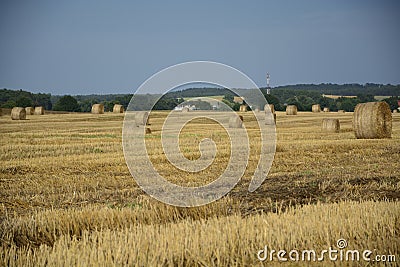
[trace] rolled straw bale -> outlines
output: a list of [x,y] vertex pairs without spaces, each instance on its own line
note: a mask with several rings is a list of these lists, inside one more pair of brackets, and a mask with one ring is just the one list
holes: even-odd
[[392,128],[392,117],[389,105],[385,102],[369,102],[367,103],[361,103],[356,106],[353,116],[353,128],[355,135],[357,139],[372,139],[391,138]]
[[398,113],[398,109],[395,109],[394,108],[393,113]]
[[286,115],[297,115],[297,106],[295,105],[288,105],[286,108]]
[[328,107],[324,107],[323,112],[330,112],[330,109]]
[[230,117],[229,124],[229,128],[242,128],[242,119],[237,115],[233,115]]
[[338,113],[345,113],[345,110],[338,110]]
[[316,113],[321,112],[321,108],[319,104],[315,104],[313,105],[312,106],[312,112]]
[[37,106],[36,108],[35,106],[34,115],[44,115],[44,108],[41,106]]
[[187,107],[183,107],[182,110],[182,112],[189,112],[189,108]]
[[[264,111],[266,112],[270,110],[272,113],[275,113],[274,104],[266,104],[264,107]],[[268,108],[269,105],[269,110]]]
[[102,104],[94,104],[92,107],[91,113],[96,114],[104,114],[104,105]]
[[136,126],[142,126],[149,125],[149,113],[147,111],[143,111],[141,112],[137,112],[135,115],[135,120]]
[[270,113],[266,112],[266,119],[265,124],[268,125],[272,125],[276,124],[276,113]]
[[259,108],[255,108],[254,112],[255,111],[256,112],[260,112],[260,109]]
[[340,130],[340,124],[339,119],[329,118],[324,118],[322,121],[322,129],[323,131],[334,132],[339,132]]
[[242,112],[247,112],[247,105],[240,105],[240,107],[239,111]]
[[11,119],[14,120],[25,120],[26,118],[26,112],[25,108],[19,107],[14,107],[11,112]]
[[34,108],[32,107],[26,107],[25,110],[26,110],[26,114],[29,115],[33,115],[34,113]]
[[123,105],[115,104],[113,108],[113,113],[124,113],[124,109]]

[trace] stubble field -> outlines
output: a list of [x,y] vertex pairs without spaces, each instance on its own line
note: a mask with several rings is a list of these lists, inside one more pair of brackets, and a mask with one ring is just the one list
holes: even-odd
[[[349,249],[371,249],[376,254],[396,255],[396,262],[400,261],[400,124],[400,115],[394,114],[392,139],[370,140],[356,140],[352,130],[352,113],[300,113],[296,116],[287,116],[281,112],[277,112],[277,144],[275,158],[270,173],[262,186],[252,194],[246,190],[257,163],[260,140],[254,119],[249,112],[242,114],[250,137],[251,153],[247,170],[238,185],[224,198],[205,206],[193,208],[180,208],[169,206],[151,198],[142,191],[131,176],[125,162],[122,146],[123,114],[52,114],[40,116],[29,116],[27,121],[13,121],[7,116],[0,117],[0,265],[9,266],[126,266],[259,266],[263,264],[257,258],[257,252],[267,246],[273,249],[299,250],[312,249],[318,251],[335,246],[338,239],[347,239]],[[151,160],[162,175],[177,184],[191,186],[209,183],[226,167],[230,151],[225,130],[210,121],[194,121],[183,129],[180,138],[183,154],[191,160],[199,157],[198,142],[207,136],[216,142],[218,153],[214,165],[198,174],[181,173],[168,163],[160,145],[161,126],[166,112],[155,112],[150,115],[152,134],[146,136],[146,143]],[[321,122],[324,117],[340,118],[341,133],[320,132]],[[332,262],[325,259],[322,265],[365,265],[365,262]],[[313,262],[301,261],[282,263],[288,266],[297,265],[308,266]]]

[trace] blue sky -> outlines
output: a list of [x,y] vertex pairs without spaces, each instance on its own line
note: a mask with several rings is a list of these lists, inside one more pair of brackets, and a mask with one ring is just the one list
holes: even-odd
[[187,61],[206,60],[224,63],[236,68],[248,75],[259,86],[265,86],[265,72],[271,72],[271,86],[301,83],[364,83],[369,82],[399,84],[400,80],[400,1],[327,1],[323,0],[287,1],[118,1],[101,0],[75,1],[4,1],[0,1],[0,88],[21,89],[55,94],[132,93],[150,76],[166,67]]

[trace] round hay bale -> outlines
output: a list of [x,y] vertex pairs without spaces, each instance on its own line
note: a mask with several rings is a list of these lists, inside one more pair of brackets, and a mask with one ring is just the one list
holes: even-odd
[[324,107],[323,112],[330,112],[330,111],[328,107]]
[[237,115],[233,115],[230,117],[229,124],[229,128],[242,128],[242,118],[241,118]]
[[182,110],[182,112],[189,112],[189,108],[187,107],[183,107]]
[[398,109],[395,109],[394,108],[393,113],[398,113]]
[[322,129],[323,131],[334,132],[338,133],[340,130],[340,124],[339,119],[329,118],[324,118],[322,121]]
[[385,102],[371,102],[367,103],[362,103],[357,105],[354,112],[353,117],[353,128],[355,135],[357,139],[372,139],[391,138],[392,128],[392,117],[389,105]]
[[135,120],[136,126],[142,126],[149,125],[149,113],[145,111],[143,112],[137,112],[135,115]]
[[104,105],[102,104],[94,104],[92,107],[91,113],[96,114],[104,114]]
[[33,115],[34,113],[34,108],[32,107],[26,107],[25,110],[26,110],[26,114],[29,115]]
[[124,107],[122,105],[116,104],[115,104],[113,108],[113,113],[124,113]]
[[338,110],[338,113],[345,113],[345,110]]
[[146,127],[145,130],[145,134],[151,134],[152,132],[150,128]]
[[242,112],[247,112],[247,105],[240,105],[240,107],[239,111]]
[[255,108],[254,112],[255,111],[256,112],[260,112],[260,109],[259,108]]
[[275,113],[274,104],[266,104],[264,107],[264,111],[267,112],[268,110],[268,105],[270,110],[272,113]]
[[44,115],[44,108],[41,106],[37,106],[39,107],[35,107],[34,114],[35,115]]
[[19,107],[14,107],[11,112],[11,119],[14,120],[25,120],[26,118],[26,112],[25,108]]
[[297,106],[295,105],[288,105],[286,108],[286,115],[297,115]]
[[313,105],[312,106],[312,112],[316,113],[321,112],[321,108],[319,104],[315,104]]
[[276,113],[270,113],[272,114],[266,113],[266,119],[265,124],[268,125],[272,125],[276,124]]

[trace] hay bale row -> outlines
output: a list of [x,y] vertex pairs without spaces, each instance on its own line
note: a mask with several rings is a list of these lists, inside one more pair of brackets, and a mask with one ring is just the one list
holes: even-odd
[[14,120],[25,120],[26,118],[26,112],[25,108],[19,107],[14,107],[11,112],[11,119]]
[[325,131],[330,132],[334,132],[338,133],[340,130],[340,124],[339,119],[329,118],[324,118],[322,121],[322,130]]
[[104,114],[104,105],[102,104],[95,104],[92,106],[91,113],[94,114]]
[[240,105],[240,107],[239,111],[242,112],[247,112],[247,105]]
[[123,105],[115,104],[113,108],[113,113],[124,113],[124,109]]
[[312,112],[317,113],[321,112],[321,108],[319,104],[315,104],[313,105],[312,106]]
[[35,109],[32,107],[26,107],[25,110],[27,115],[34,115],[34,113]]
[[229,128],[242,128],[243,121],[243,117],[241,117],[237,115],[232,115],[229,120]]
[[354,112],[353,117],[353,128],[355,135],[357,139],[370,139],[391,138],[392,126],[392,116],[391,111],[389,105],[385,102],[370,102],[368,103],[362,103],[357,105]]
[[297,115],[297,112],[298,110],[296,105],[288,105],[286,108],[286,115]]

